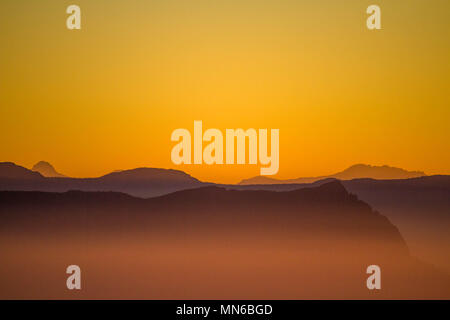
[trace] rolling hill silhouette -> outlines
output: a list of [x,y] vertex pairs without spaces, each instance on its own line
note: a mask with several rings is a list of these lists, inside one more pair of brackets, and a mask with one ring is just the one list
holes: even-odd
[[6,185],[7,182],[14,179],[17,180],[42,180],[43,176],[38,172],[34,172],[21,166],[19,166],[11,162],[0,162],[0,180]]
[[65,176],[57,172],[53,166],[49,163],[44,161],[40,161],[33,166],[31,170],[34,171],[39,172],[42,176],[47,177],[65,177]]
[[385,179],[404,179],[425,176],[425,172],[415,171],[409,171],[399,168],[391,167],[386,165],[382,166],[374,166],[363,164],[357,164],[348,168],[341,172],[327,176],[311,177],[281,180],[267,177],[265,176],[259,176],[243,180],[239,183],[240,185],[263,184],[287,184],[310,183],[329,178],[333,178],[341,180],[350,180],[360,178]]
[[[450,278],[435,269],[410,257],[407,247],[397,228],[385,217],[347,191],[339,181],[332,181],[319,186],[285,192],[228,190],[222,187],[210,186],[180,191],[159,197],[143,199],[112,192],[89,192],[73,191],[62,193],[0,191],[1,245],[9,249],[3,252],[2,262],[10,271],[7,278],[3,278],[1,297],[10,297],[27,292],[27,298],[45,297],[59,298],[71,296],[60,284],[60,277],[55,268],[63,270],[67,264],[76,263],[86,270],[84,281],[88,284],[77,298],[119,298],[194,299],[245,298],[259,299],[282,298],[286,299],[315,298],[390,298],[450,297]],[[376,293],[367,290],[365,269],[372,264],[381,265],[384,290]],[[47,290],[43,294],[41,287],[44,282]],[[23,264],[22,257],[26,257],[28,263]]]
[[27,169],[8,162],[0,163],[0,190],[34,191],[63,192],[71,190],[92,191],[111,191],[122,192],[141,197],[148,197],[161,195],[180,190],[192,188],[204,185],[200,181],[181,171],[169,169],[145,168],[139,168],[115,172],[96,178],[91,178],[45,177],[39,173]]

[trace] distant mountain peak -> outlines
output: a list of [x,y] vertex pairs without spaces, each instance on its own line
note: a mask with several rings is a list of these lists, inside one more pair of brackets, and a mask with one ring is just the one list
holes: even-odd
[[339,179],[348,180],[358,178],[388,179],[398,179],[413,178],[427,175],[423,172],[419,171],[408,171],[404,169],[390,166],[386,165],[379,166],[375,166],[364,164],[356,164],[351,166],[343,171],[332,176]]
[[48,162],[44,161],[39,161],[39,162],[35,164],[32,168],[32,171],[38,172],[45,177],[65,177],[65,176],[57,172],[53,166]]
[[34,172],[28,169],[11,162],[0,162],[0,178],[7,179],[20,179],[18,180],[25,179],[38,179],[43,178],[41,174],[37,172]]
[[126,170],[117,170],[113,172],[106,174],[101,178],[112,179],[122,179],[145,180],[151,179],[153,180],[157,180],[161,179],[167,181],[184,181],[201,182],[195,178],[183,171],[171,169],[156,168],[144,167],[139,168],[132,169]]
[[66,192],[70,190],[91,191],[109,192],[110,191],[126,193],[138,197],[153,197],[185,189],[196,188],[206,184],[184,172],[179,170],[154,168],[139,168],[127,170],[122,170],[106,174],[100,177],[88,178],[74,178],[66,177],[57,172],[51,164],[45,161],[41,161],[32,167],[34,171],[14,164],[15,163],[0,162],[0,190],[9,190],[59,192]]
[[293,179],[281,180],[259,176],[243,180],[239,183],[240,185],[263,184],[287,184],[310,183],[328,178],[333,178],[341,180],[349,180],[363,178],[369,178],[381,180],[400,179],[416,178],[427,175],[421,171],[408,171],[401,168],[393,167],[386,165],[378,166],[374,166],[360,163],[353,165],[342,171],[328,176],[309,177],[305,177]]

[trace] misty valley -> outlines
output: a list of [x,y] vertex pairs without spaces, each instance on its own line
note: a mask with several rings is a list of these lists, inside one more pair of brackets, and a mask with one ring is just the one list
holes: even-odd
[[[61,193],[28,191],[0,191],[0,249],[3,253],[2,265],[8,272],[9,277],[1,279],[8,297],[23,298],[101,298],[198,299],[206,296],[216,299],[250,299],[353,298],[396,298],[449,297],[450,280],[446,273],[412,256],[407,244],[399,231],[387,218],[347,191],[342,182],[337,180],[287,191],[255,190],[235,190],[229,187],[209,185],[178,191],[147,199],[134,197],[123,193],[71,191]],[[81,290],[66,290],[65,285],[67,276],[64,271],[72,263],[81,267],[83,285]],[[370,287],[376,270],[367,268],[372,265],[379,266],[381,275],[380,291]],[[40,289],[44,284],[47,288],[44,292]]]

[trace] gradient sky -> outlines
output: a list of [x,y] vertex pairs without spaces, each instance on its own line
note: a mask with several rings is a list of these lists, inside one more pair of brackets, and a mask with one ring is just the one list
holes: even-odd
[[[177,128],[188,128],[192,133],[194,120],[202,120],[204,128],[280,128],[280,169],[277,178],[290,178],[334,173],[356,163],[387,164],[411,170],[424,170],[427,174],[442,173],[450,174],[450,59],[450,0],[398,0],[394,1],[334,0],[189,0],[140,1],[110,0],[37,1],[1,0],[0,8],[0,161],[11,161],[29,168],[39,160],[49,161],[62,173],[76,177],[98,176],[113,170],[146,166],[181,169],[203,180],[231,182],[259,174],[260,165],[209,166],[205,165],[175,166],[170,160],[171,132]],[[368,31],[365,25],[367,6],[375,3],[382,8],[382,31]],[[82,9],[82,31],[66,30],[66,6],[77,3]]]

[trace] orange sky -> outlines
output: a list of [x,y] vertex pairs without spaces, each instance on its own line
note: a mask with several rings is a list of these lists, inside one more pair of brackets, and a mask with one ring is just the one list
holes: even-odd
[[[0,52],[0,161],[11,161],[29,167],[40,160],[49,161],[63,174],[80,177],[97,176],[113,170],[146,166],[181,169],[203,180],[233,182],[258,174],[260,165],[209,166],[205,165],[175,166],[170,160],[171,132],[179,127],[193,130],[193,120],[202,120],[204,128],[273,128],[280,129],[280,166],[278,179],[334,173],[355,163],[384,164],[433,173],[450,173],[449,123],[450,119],[450,25],[448,0],[423,1],[419,0],[377,1],[382,11],[382,31],[368,31],[365,26],[365,10],[373,1],[218,0],[114,1],[24,1],[2,0],[0,4],[0,34],[2,45]],[[76,2],[82,9],[82,30],[70,31],[65,28],[66,7]]]

